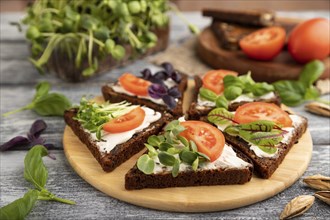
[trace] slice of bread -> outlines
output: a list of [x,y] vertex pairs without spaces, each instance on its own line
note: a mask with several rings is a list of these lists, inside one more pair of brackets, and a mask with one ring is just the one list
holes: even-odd
[[178,89],[181,94],[181,97],[177,99],[177,103],[175,108],[174,109],[170,109],[166,104],[158,104],[148,99],[135,96],[136,95],[130,95],[123,93],[116,92],[111,86],[111,84],[105,85],[102,88],[102,93],[105,100],[112,102],[118,102],[126,100],[127,101],[133,104],[143,105],[153,109],[160,112],[166,111],[171,113],[171,114],[175,116],[179,116],[183,115],[183,110],[182,106],[183,106],[184,91],[186,90],[187,86],[187,79],[188,79],[187,75],[180,73],[180,74],[182,78],[179,84],[178,85]]
[[69,110],[65,111],[64,117],[66,124],[70,126],[73,131],[83,144],[85,144],[90,151],[99,163],[104,171],[107,172],[113,171],[114,169],[140,151],[145,147],[144,144],[149,136],[159,133],[162,129],[165,124],[172,119],[172,115],[163,112],[161,117],[159,120],[152,123],[146,128],[139,132],[134,134],[129,140],[121,144],[116,145],[110,152],[105,153],[100,151],[96,141],[91,134],[85,131],[80,122],[74,119],[77,113],[77,109],[74,108]]
[[251,180],[253,170],[253,166],[251,162],[245,155],[241,153],[237,150],[234,149],[237,157],[238,157],[248,164],[245,168],[219,168],[221,167],[213,168],[199,168],[195,171],[190,168],[188,170],[180,171],[177,177],[173,177],[170,170],[164,170],[160,173],[146,175],[138,169],[136,164],[125,176],[125,188],[128,190],[134,190],[146,188],[160,188],[177,187],[200,186],[220,185],[243,184]]
[[225,137],[226,141],[230,143],[233,147],[237,149],[250,158],[254,165],[255,172],[259,177],[267,179],[271,177],[271,176],[276,170],[282,162],[287,154],[295,143],[297,143],[300,138],[305,132],[307,128],[307,119],[301,116],[296,115],[294,116],[300,119],[294,125],[294,129],[292,133],[292,136],[288,138],[286,142],[281,142],[278,146],[278,151],[275,157],[261,157],[257,156],[255,152],[250,149],[250,144],[241,138],[239,137],[229,135],[224,132]]
[[[192,102],[189,108],[188,113],[188,119],[191,120],[197,120],[204,116],[206,116],[211,110],[215,108],[215,107],[206,106],[202,106],[198,104],[198,97],[199,91],[203,84],[202,80],[199,76],[195,76],[194,78],[195,82],[195,86],[194,91]],[[275,93],[275,97],[270,99],[260,99],[256,98],[254,101],[273,103],[279,106],[281,104],[279,96]],[[239,102],[230,103],[227,110],[231,111],[234,111],[240,106],[249,102],[246,101],[243,101]]]

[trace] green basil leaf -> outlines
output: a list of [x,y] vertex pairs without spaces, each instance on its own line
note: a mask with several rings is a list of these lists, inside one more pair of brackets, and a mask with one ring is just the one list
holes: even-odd
[[203,98],[207,100],[215,102],[214,101],[216,100],[217,96],[217,94],[210,90],[205,88],[200,88],[199,93],[199,95]]
[[242,88],[244,87],[244,83],[243,82],[239,77],[231,75],[226,75],[223,79],[224,87],[227,88],[231,86],[239,87]]
[[71,103],[64,95],[56,93],[50,93],[52,94],[47,94],[41,97],[34,102],[33,103],[33,108],[39,115],[46,116],[61,116],[63,115],[65,110],[71,107]]
[[164,151],[160,152],[159,152],[158,156],[160,163],[161,163],[166,166],[173,166],[176,160],[176,158],[172,155],[166,152],[162,152]]
[[304,100],[304,95],[306,91],[304,84],[298,81],[286,80],[282,80],[274,83],[273,84],[280,97],[282,102],[286,105],[291,106],[295,106],[301,104]]
[[225,96],[227,100],[233,100],[235,99],[243,93],[243,92],[242,88],[235,86],[230,86],[226,88],[225,88],[224,92],[224,96]]
[[307,63],[304,67],[299,77],[299,81],[303,83],[306,88],[310,87],[323,73],[325,69],[324,64],[319,60],[315,60]]
[[177,159],[176,159],[173,165],[172,170],[172,176],[174,177],[178,176],[179,172],[180,165],[180,161]]
[[41,158],[48,155],[48,151],[47,150],[44,146],[40,145],[37,145],[30,149],[29,151],[25,157],[24,162],[25,167],[24,170],[24,178],[28,181],[32,183],[37,189],[42,190],[47,182],[48,174],[47,168],[45,166]]
[[33,100],[36,100],[40,98],[41,97],[45,96],[47,93],[48,95],[48,93],[50,89],[50,84],[47,82],[41,82],[37,84],[36,88],[36,92],[34,97]]
[[270,92],[274,91],[274,86],[269,84],[265,82],[261,82],[263,83],[255,83],[255,84],[251,86],[251,91],[253,94],[253,95],[257,96],[261,96]]
[[228,105],[229,103],[227,99],[226,99],[224,95],[220,95],[222,96],[218,96],[215,102],[216,102],[216,107],[219,108],[223,108],[228,109]]
[[145,154],[140,157],[139,158],[137,162],[137,166],[139,170],[148,175],[148,174],[152,174],[154,170],[155,163],[154,162],[149,156],[150,155]]
[[22,198],[18,199],[11,203],[7,205],[2,207],[0,210],[0,219],[3,220],[14,220],[12,219],[18,220],[22,220],[27,216],[34,206],[38,198],[39,192],[36,190],[29,190]]
[[218,125],[230,123],[233,123],[233,120],[234,114],[223,108],[216,108],[209,112],[207,119],[212,123]]
[[246,74],[238,76],[239,79],[244,83],[244,87],[248,87],[247,86],[255,84],[255,82],[252,78],[251,76],[251,72],[250,71]]
[[181,160],[186,163],[190,165],[192,165],[192,164],[196,159],[199,156],[196,153],[191,151],[183,150],[179,155]]
[[318,89],[313,86],[312,86],[308,88],[307,87],[304,97],[305,100],[314,100],[320,96],[320,93]]

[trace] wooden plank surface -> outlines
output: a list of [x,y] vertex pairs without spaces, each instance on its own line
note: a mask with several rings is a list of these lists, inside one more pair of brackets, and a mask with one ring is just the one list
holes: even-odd
[[[64,155],[62,141],[65,124],[61,117],[41,117],[31,111],[26,111],[6,118],[1,117],[0,124],[0,144],[17,135],[25,135],[33,121],[39,118],[44,119],[48,125],[46,132],[41,135],[49,142],[55,144],[57,149],[52,151],[57,157],[56,162],[45,157],[45,163],[49,170],[48,188],[57,195],[66,198],[75,200],[78,205],[70,206],[52,202],[39,202],[27,219],[145,219],[251,219],[277,219],[286,203],[296,196],[304,194],[312,194],[314,191],[306,187],[299,181],[286,190],[267,200],[256,204],[234,210],[209,213],[197,213],[193,214],[157,211],[131,205],[108,196],[92,187],[76,174],[69,164]],[[51,75],[40,76],[34,68],[26,59],[29,54],[27,50],[28,46],[23,37],[16,29],[8,24],[9,21],[14,21],[20,18],[22,14],[1,13],[0,38],[0,114],[28,103],[34,93],[34,88],[37,82],[47,80],[52,84],[54,91],[59,91],[71,99],[74,103],[78,103],[82,95],[90,95],[95,96],[100,95],[100,88],[106,81],[115,80],[123,71],[132,71],[136,73],[144,67],[154,67],[145,61],[138,61],[129,66],[114,70],[102,76],[83,83],[76,84],[63,82]],[[22,196],[31,185],[26,182],[23,177],[23,162],[26,150],[0,152],[0,207]],[[319,173],[330,176],[330,119],[316,116],[304,111],[302,106],[293,109],[298,113],[303,115],[309,119],[309,128],[314,143],[311,163],[303,176]],[[177,17],[173,16],[171,27],[171,40],[172,44],[178,43],[190,36],[189,31]],[[323,219],[330,218],[330,211],[328,206],[316,199],[314,206],[301,218],[306,219]],[[184,13],[189,20],[202,28],[209,24],[209,20],[201,17],[199,13]],[[312,12],[298,13],[282,13],[281,16],[299,16],[303,18],[308,18],[318,16],[329,17],[329,11],[321,13]]]

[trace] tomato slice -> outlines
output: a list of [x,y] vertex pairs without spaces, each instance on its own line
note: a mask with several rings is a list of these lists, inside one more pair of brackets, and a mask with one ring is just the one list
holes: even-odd
[[131,111],[126,114],[123,115],[108,122],[103,125],[103,130],[104,130],[110,133],[119,133],[131,130],[135,128],[136,128],[142,124],[145,117],[145,112],[141,107],[137,107]]
[[238,74],[238,73],[233,71],[225,70],[219,69],[221,70],[213,70],[209,71],[204,75],[203,80],[203,87],[208,89],[211,90],[217,94],[219,94],[224,90],[223,79],[226,75],[230,75],[237,76]]
[[246,55],[251,58],[258,60],[270,60],[279,54],[283,47],[285,42],[286,37],[286,33],[284,29],[280,27],[271,27],[267,28],[261,29],[250,34],[241,39],[239,43],[241,48]]
[[275,122],[275,123],[283,125],[283,127],[291,127],[292,125],[292,121],[287,112],[286,112],[276,105],[272,103],[256,102],[251,102],[253,103],[248,103],[241,106],[236,110],[234,117],[234,121],[235,121],[242,124],[252,122],[258,120],[269,120]]
[[148,81],[137,77],[134,75],[130,73],[124,73],[119,79],[119,81],[122,87],[126,90],[136,95],[139,95],[144,96],[148,95],[148,88],[151,84],[152,83]]
[[187,129],[179,134],[184,137],[188,140],[194,141],[197,145],[198,151],[206,155],[210,158],[211,162],[216,160],[221,154],[223,150],[225,144],[225,140],[224,136],[220,130],[213,126],[205,122],[199,121],[187,121],[179,123]]

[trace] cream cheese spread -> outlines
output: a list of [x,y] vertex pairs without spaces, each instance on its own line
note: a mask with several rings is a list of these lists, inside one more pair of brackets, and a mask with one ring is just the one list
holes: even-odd
[[[129,140],[134,134],[139,132],[148,127],[152,123],[160,119],[161,117],[161,113],[157,112],[150,108],[146,107],[141,107],[145,112],[145,116],[144,120],[140,126],[134,129],[125,132],[117,133],[112,133],[104,132],[103,130],[102,137],[103,141],[97,141],[96,134],[94,133],[90,133],[90,134],[98,147],[100,152],[106,153],[111,151],[116,145],[123,143]],[[90,131],[86,130],[84,131],[88,132]]]
[[[208,162],[202,163],[199,166],[197,170],[201,170],[199,171],[205,170],[226,169],[232,168],[241,169],[251,166],[251,164],[250,164],[238,157],[232,148],[226,144],[225,145],[222,153],[218,159],[212,162]],[[171,172],[172,168],[172,167],[167,166],[163,165],[159,162],[158,157],[156,157],[152,159],[154,159],[155,165],[153,173],[156,174],[166,172]],[[192,169],[190,165],[184,163],[180,163],[180,165],[179,172],[183,172]],[[178,157],[178,154],[174,156]]]

